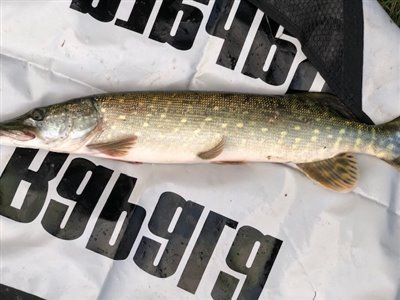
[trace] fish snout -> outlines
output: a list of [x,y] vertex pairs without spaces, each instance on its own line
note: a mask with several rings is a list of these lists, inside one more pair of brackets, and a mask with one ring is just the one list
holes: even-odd
[[20,119],[15,119],[13,120],[7,121],[3,123],[0,123],[0,137],[3,136],[20,141],[28,141],[34,139],[36,136],[35,132],[33,127],[31,127],[24,125]]

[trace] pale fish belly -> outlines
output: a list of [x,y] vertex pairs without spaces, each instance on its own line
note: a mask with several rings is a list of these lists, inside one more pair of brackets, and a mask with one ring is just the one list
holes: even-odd
[[[352,136],[347,128],[347,135],[340,135],[342,129],[331,126],[330,133],[315,128],[315,124],[304,125],[299,130],[299,125],[295,125],[284,122],[278,124],[266,126],[265,123],[247,122],[240,120],[224,119],[207,124],[188,118],[181,125],[176,122],[164,123],[163,127],[152,127],[148,126],[131,129],[137,140],[135,144],[125,156],[117,158],[123,160],[134,162],[159,163],[201,163],[227,161],[280,162],[292,162],[296,163],[320,160],[332,157],[339,153],[347,151],[352,147]],[[213,148],[219,143],[224,138],[224,147],[222,153],[216,157],[208,160],[201,159],[198,154]],[[98,156],[110,158],[100,152]],[[339,133],[334,135],[335,131]]]
[[[224,137],[225,143],[222,153],[216,157],[208,160],[202,159],[197,155],[213,147],[220,141],[221,135],[218,134],[207,139],[199,139],[195,141],[188,137],[186,143],[182,141],[172,144],[163,139],[152,139],[144,140],[139,137],[135,146],[131,148],[125,156],[115,158],[117,159],[132,162],[159,163],[198,163],[221,162],[273,162],[286,163],[291,162],[295,163],[308,162],[330,158],[338,154],[344,152],[339,149],[329,148],[324,149],[315,143],[303,143],[298,146],[302,149],[295,149],[289,138],[289,143],[278,143],[280,139],[273,137],[268,141],[268,135],[262,141],[250,138],[245,138],[241,136],[234,137],[227,135]],[[97,156],[109,158],[114,158],[98,152]]]

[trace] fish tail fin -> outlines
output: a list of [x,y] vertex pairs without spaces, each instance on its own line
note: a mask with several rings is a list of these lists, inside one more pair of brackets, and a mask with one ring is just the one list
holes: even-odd
[[400,117],[399,117],[387,123],[378,126],[382,131],[384,138],[381,143],[384,149],[386,155],[382,159],[394,167],[400,172]]

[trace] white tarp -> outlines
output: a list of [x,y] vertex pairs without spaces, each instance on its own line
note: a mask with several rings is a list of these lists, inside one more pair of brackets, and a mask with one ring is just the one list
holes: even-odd
[[[219,165],[136,165],[86,157],[68,156],[49,156],[43,151],[35,152],[0,146],[0,243],[0,283],[46,299],[151,299],[156,298],[189,299],[225,298],[259,294],[262,299],[400,299],[400,176],[391,166],[375,158],[359,156],[361,178],[358,186],[352,193],[340,194],[325,190],[311,182],[300,173],[286,166],[273,164]],[[298,49],[284,83],[274,86],[241,73],[257,25],[252,25],[234,70],[216,64],[224,40],[206,33],[206,24],[214,2],[207,4],[189,1],[183,3],[199,8],[203,16],[192,48],[184,51],[150,38],[151,27],[162,1],[157,1],[142,35],[110,22],[102,22],[70,8],[71,1],[17,1],[1,0],[1,82],[0,119],[4,120],[38,106],[60,102],[75,97],[102,92],[134,90],[212,90],[274,94],[287,91],[298,65],[305,59],[298,41],[278,28],[279,38],[290,42]],[[376,122],[384,122],[400,115],[400,32],[375,1],[364,0],[365,47],[364,56],[363,110]],[[119,181],[127,183],[122,185],[121,204],[133,214],[132,232],[127,229],[127,218],[110,201],[116,201],[115,191]],[[115,19],[128,19],[135,1],[121,1]],[[265,274],[256,271],[258,259],[273,259],[266,264],[273,268]],[[120,259],[112,259],[105,254],[115,252],[115,240],[130,247],[119,251]],[[316,91],[323,89],[324,81],[318,74],[310,89]],[[172,216],[156,208],[162,204],[172,208]],[[90,198],[91,205],[80,202],[82,194]],[[259,22],[264,15],[259,10],[253,22]],[[25,201],[34,203],[31,208],[23,207]],[[115,207],[107,212],[102,208]]]

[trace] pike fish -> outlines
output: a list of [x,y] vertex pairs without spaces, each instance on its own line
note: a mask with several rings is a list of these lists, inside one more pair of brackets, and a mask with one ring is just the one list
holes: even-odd
[[0,123],[0,143],[19,147],[44,149],[57,152],[76,153],[121,160],[129,162],[164,163],[194,163],[209,162],[226,163],[259,162],[291,163],[316,182],[329,189],[340,192],[348,192],[356,186],[358,175],[357,163],[354,154],[359,153],[372,155],[386,161],[400,171],[400,117],[386,124],[373,126],[357,122],[335,96],[309,93],[280,96],[272,96],[187,92],[134,92],[90,96],[36,109],[12,120]]

